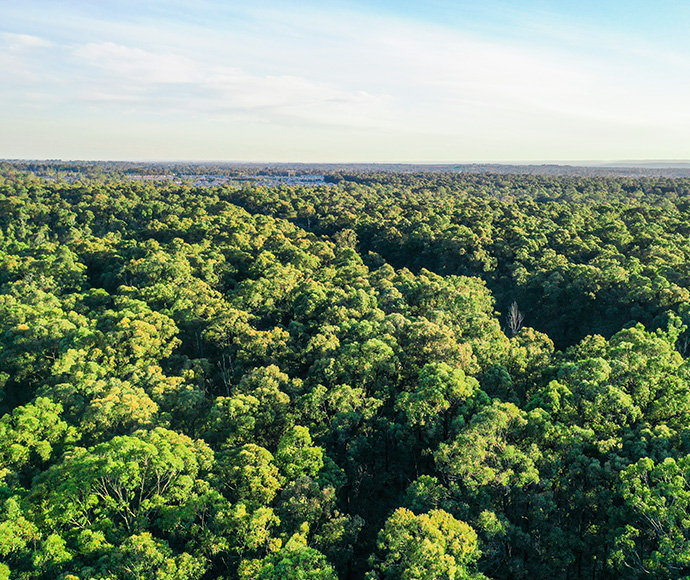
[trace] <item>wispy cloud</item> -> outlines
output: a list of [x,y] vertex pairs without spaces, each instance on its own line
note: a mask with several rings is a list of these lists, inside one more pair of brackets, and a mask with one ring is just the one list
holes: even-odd
[[52,46],[53,43],[48,40],[37,36],[26,34],[21,34],[4,32],[0,34],[0,38],[4,44],[4,48],[10,52],[20,52],[38,48],[46,48]]
[[3,32],[0,36],[0,73],[3,77],[5,88],[12,90],[15,85],[22,86],[41,82],[42,78],[40,63],[45,54],[45,50],[53,45],[46,39],[37,36]]
[[73,52],[74,56],[82,60],[97,72],[105,75],[115,82],[154,84],[179,84],[198,82],[200,78],[195,63],[190,59],[183,56],[149,51],[139,48],[120,45],[113,42],[91,43],[77,47]]
[[121,107],[125,110],[158,115],[171,112],[193,116],[227,117],[262,122],[290,121],[295,122],[323,123],[333,125],[379,125],[385,121],[387,97],[370,94],[362,90],[348,90],[313,79],[292,75],[262,75],[252,74],[239,68],[229,68],[179,55],[157,52],[105,42],[96,44],[91,43],[73,48],[61,47],[65,51],[70,51],[82,79],[73,92],[64,94],[65,99],[81,101],[91,107]]

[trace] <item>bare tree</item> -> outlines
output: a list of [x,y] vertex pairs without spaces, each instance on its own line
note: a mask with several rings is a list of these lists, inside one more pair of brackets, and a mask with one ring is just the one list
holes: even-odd
[[520,331],[524,319],[524,315],[519,311],[518,306],[516,301],[513,301],[511,305],[508,313],[507,320],[508,327],[511,333],[511,337],[513,337]]
[[227,396],[230,397],[230,387],[233,375],[234,375],[234,367],[232,359],[232,355],[227,351],[222,354],[221,358],[216,365],[219,367],[221,373],[221,377],[225,386]]

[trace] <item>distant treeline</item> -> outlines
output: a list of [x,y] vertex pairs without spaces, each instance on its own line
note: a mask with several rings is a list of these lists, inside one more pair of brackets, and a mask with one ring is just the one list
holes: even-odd
[[416,164],[356,163],[352,164],[332,163],[251,163],[229,162],[140,162],[118,161],[74,161],[58,160],[0,160],[0,172],[4,175],[22,172],[40,177],[59,178],[72,181],[76,178],[86,181],[112,181],[140,176],[174,177],[189,176],[210,178],[247,178],[261,176],[324,176],[330,180],[347,174],[352,180],[364,175],[370,178],[384,174],[413,177],[425,174],[464,174],[561,177],[658,177],[679,178],[690,177],[690,162],[593,165],[584,166],[551,164],[518,165],[498,164]]

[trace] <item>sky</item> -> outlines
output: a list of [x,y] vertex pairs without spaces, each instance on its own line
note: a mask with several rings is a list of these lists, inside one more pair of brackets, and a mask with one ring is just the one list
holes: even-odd
[[429,0],[422,2],[407,0],[306,0],[0,0],[0,159],[74,159],[171,161],[431,163],[539,163],[690,159],[690,3],[685,0]]

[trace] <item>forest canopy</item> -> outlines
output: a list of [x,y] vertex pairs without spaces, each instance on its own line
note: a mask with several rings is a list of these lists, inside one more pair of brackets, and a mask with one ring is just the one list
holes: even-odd
[[222,185],[200,186],[193,171],[144,180],[148,171],[97,164],[73,167],[42,165],[39,175],[24,163],[0,166],[0,579],[76,580],[457,579],[583,578],[678,579],[690,576],[690,332],[690,178],[450,172],[332,171],[307,186],[286,177],[271,185],[227,171]]

